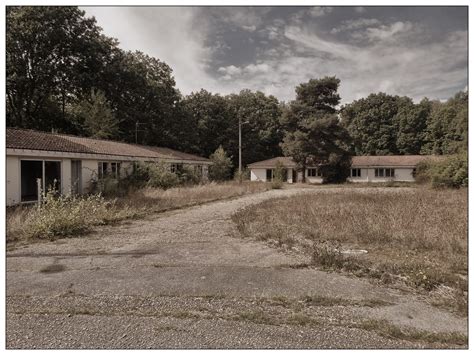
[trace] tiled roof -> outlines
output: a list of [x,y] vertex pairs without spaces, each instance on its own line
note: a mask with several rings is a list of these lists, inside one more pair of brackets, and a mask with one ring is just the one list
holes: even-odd
[[57,134],[23,129],[7,128],[6,141],[6,147],[14,149],[23,149],[62,152],[94,154],[149,158],[157,158],[175,160],[192,160],[206,162],[210,162],[208,159],[194,155],[181,152],[167,148],[139,145],[113,141],[74,136],[61,134]]
[[252,163],[247,166],[250,168],[260,168],[275,167],[278,161],[282,163],[285,168],[292,168],[296,167],[296,164],[291,157],[275,157],[277,158],[272,158],[270,159]]
[[[420,162],[424,160],[431,159],[438,160],[443,158],[441,156],[427,155],[405,155],[403,156],[400,155],[396,156],[352,156],[352,166],[395,167],[415,167]],[[288,168],[292,168],[296,167],[296,164],[291,157],[278,157],[253,163],[248,165],[249,168],[275,168],[277,161],[282,162],[283,166]]]
[[441,157],[430,155],[394,155],[392,156],[356,156],[352,157],[352,166],[387,166],[394,167],[401,166],[414,167],[420,162],[424,160],[430,159],[434,159],[438,160]]

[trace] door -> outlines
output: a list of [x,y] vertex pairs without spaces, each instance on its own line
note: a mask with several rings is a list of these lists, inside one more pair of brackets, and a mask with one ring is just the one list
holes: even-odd
[[82,161],[80,160],[72,160],[71,163],[71,179],[72,193],[75,194],[82,194]]
[[43,179],[43,161],[39,160],[22,160],[20,173],[21,177],[21,202],[36,201],[38,198],[38,186],[37,179]]

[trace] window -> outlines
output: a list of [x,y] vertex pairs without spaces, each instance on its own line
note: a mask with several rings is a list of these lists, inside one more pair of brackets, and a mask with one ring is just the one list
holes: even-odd
[[98,178],[101,179],[107,176],[108,175],[110,175],[115,178],[120,178],[120,174],[121,164],[120,162],[98,162]]
[[172,173],[176,173],[181,172],[183,168],[183,164],[177,164],[175,163],[170,165],[170,170]]
[[120,179],[120,173],[121,163],[117,163],[113,162],[111,164],[110,162],[111,168],[111,172],[112,176],[118,179],[119,177]]
[[320,173],[319,169],[315,168],[309,168],[307,169],[308,173],[308,177],[321,177],[321,171]]
[[108,171],[108,163],[106,162],[98,162],[98,178],[101,179],[105,177],[107,175]]
[[394,169],[392,168],[376,168],[375,171],[375,177],[394,177]]
[[351,169],[351,177],[361,177],[361,169],[359,168],[355,168]]

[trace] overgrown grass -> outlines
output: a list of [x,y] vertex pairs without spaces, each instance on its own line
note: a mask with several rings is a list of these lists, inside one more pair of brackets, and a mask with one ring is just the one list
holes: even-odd
[[[408,189],[347,189],[322,190],[317,194],[310,193],[287,198],[270,200],[240,211],[233,217],[241,233],[245,236],[268,241],[286,248],[294,247],[311,257],[313,263],[322,267],[347,271],[359,276],[375,277],[387,283],[400,280],[412,286],[429,291],[435,296],[437,304],[453,308],[460,313],[467,314],[467,228],[467,189],[438,191],[424,188]],[[347,249],[365,249],[369,253],[357,256],[349,256],[341,251]]]
[[187,187],[172,188],[165,190],[153,188],[147,188],[130,192],[127,196],[119,198],[105,198],[99,195],[94,195],[75,197],[55,197],[50,193],[39,208],[35,205],[14,207],[7,210],[7,242],[32,239],[52,239],[69,236],[82,235],[89,231],[93,226],[114,223],[126,219],[142,217],[148,214],[214,201],[263,191],[270,189],[269,184],[244,182],[241,184],[234,182],[212,183]]

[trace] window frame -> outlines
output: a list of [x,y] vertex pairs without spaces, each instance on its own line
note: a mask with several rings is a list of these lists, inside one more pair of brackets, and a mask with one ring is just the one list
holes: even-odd
[[[351,168],[351,176],[352,178],[357,177],[361,177],[361,168]],[[354,175],[354,170],[357,173],[355,174]]]

